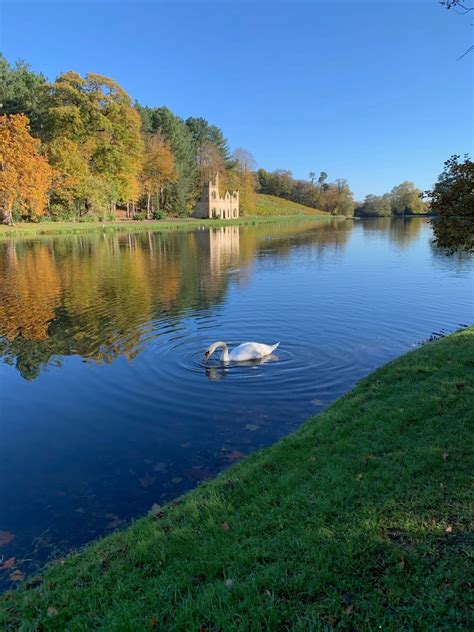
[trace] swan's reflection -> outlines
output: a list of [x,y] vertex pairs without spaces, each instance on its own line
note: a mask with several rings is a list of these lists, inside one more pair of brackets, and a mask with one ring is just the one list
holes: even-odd
[[213,381],[218,381],[224,379],[233,368],[247,367],[256,368],[260,365],[270,362],[279,360],[278,355],[273,354],[260,358],[261,359],[230,363],[223,363],[219,361],[217,364],[213,365],[208,364],[204,365],[206,376]]

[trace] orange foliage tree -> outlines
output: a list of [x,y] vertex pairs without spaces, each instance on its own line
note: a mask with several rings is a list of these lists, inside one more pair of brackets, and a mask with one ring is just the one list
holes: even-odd
[[26,218],[34,220],[43,214],[47,203],[47,194],[51,183],[52,171],[45,157],[40,154],[40,141],[32,137],[29,130],[29,120],[24,114],[0,116],[0,216],[4,223],[12,223],[13,211],[17,210]]
[[157,209],[159,209],[162,202],[163,193],[166,186],[177,181],[178,175],[174,156],[169,143],[164,137],[158,133],[147,138],[145,145],[145,157],[143,165],[142,176],[141,180],[143,193],[146,197],[147,201],[147,218],[150,219],[153,208],[153,196],[156,195],[156,199]]

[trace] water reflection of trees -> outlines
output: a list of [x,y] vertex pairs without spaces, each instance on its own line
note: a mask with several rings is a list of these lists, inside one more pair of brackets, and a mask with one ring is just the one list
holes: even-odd
[[2,283],[0,287],[0,354],[6,362],[15,366],[25,379],[36,378],[42,367],[54,361],[59,362],[61,356],[75,355],[99,363],[106,363],[121,355],[131,359],[140,351],[143,340],[157,322],[172,328],[177,326],[188,310],[205,310],[223,301],[232,276],[225,273],[234,269],[239,276],[245,276],[257,251],[269,250],[275,257],[285,257],[297,245],[322,247],[343,245],[347,239],[347,225],[343,230],[341,223],[332,221],[313,223],[284,223],[241,228],[234,226],[189,232],[145,233],[62,237],[31,242],[11,241],[0,244],[0,260],[2,268]]
[[387,234],[390,240],[397,245],[403,248],[407,247],[409,244],[419,237],[422,226],[427,222],[425,218],[405,217],[380,217],[361,220],[362,225],[364,232],[375,232]]

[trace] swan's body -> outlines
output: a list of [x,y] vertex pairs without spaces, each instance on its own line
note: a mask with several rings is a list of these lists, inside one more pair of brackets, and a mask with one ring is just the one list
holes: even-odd
[[229,352],[228,345],[224,342],[215,342],[205,352],[206,362],[210,357],[218,348],[222,348],[221,362],[240,362],[252,360],[257,360],[269,355],[279,346],[279,342],[274,345],[262,344],[264,343],[248,342],[244,343],[236,347]]

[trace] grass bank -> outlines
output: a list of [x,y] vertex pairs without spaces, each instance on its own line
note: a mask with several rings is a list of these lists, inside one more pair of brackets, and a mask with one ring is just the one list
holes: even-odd
[[271,195],[261,194],[257,194],[256,199],[256,208],[255,215],[260,217],[281,216],[302,215],[331,217],[330,214],[304,205]]
[[[111,233],[119,231],[131,232],[148,230],[157,231],[162,231],[180,229],[190,229],[228,226],[233,225],[253,225],[280,221],[299,220],[306,220],[310,219],[307,214],[298,214],[258,216],[246,216],[233,220],[200,220],[189,218],[163,220],[137,221],[79,222],[45,222],[33,223],[21,222],[12,226],[0,225],[0,240],[7,238],[46,236],[58,234],[81,234],[91,232],[102,232]],[[319,215],[313,215],[315,219],[335,219],[326,213]]]
[[472,495],[472,411],[474,407],[474,327],[428,344],[377,370],[318,416],[311,419],[295,434],[248,458],[214,480],[133,524],[128,530],[106,537],[0,599],[0,629],[5,630],[237,630],[469,630],[468,596],[472,525],[469,499]]

